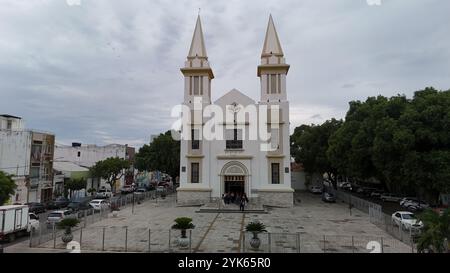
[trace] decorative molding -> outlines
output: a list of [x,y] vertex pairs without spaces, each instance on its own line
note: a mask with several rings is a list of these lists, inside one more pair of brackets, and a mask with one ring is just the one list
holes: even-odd
[[240,160],[238,159],[245,160],[249,160],[253,158],[253,156],[249,155],[219,155],[218,154],[217,159],[233,160]]
[[199,68],[193,67],[186,67],[180,69],[184,76],[194,76],[207,74],[209,77],[209,79],[214,79],[214,75],[212,69],[210,68],[203,67]]
[[213,190],[210,188],[177,188],[177,191],[188,192],[210,192]]
[[260,78],[264,69],[264,71],[268,70],[267,71],[276,73],[277,72],[283,72],[287,74],[289,70],[290,66],[291,65],[285,64],[265,64],[263,65],[259,65],[257,71],[258,78],[259,76]]
[[265,188],[267,189],[257,189],[258,192],[271,193],[269,192],[282,193],[291,193],[295,192],[292,188],[278,189],[269,189]]
[[281,154],[276,154],[272,155],[269,154],[265,156],[268,158],[283,158],[286,156]]
[[203,158],[206,156],[202,155],[198,155],[188,154],[187,153],[186,158]]

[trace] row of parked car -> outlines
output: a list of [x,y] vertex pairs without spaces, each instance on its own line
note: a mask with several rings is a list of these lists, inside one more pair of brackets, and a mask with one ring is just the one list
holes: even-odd
[[355,186],[348,182],[344,182],[339,185],[341,189],[353,192],[368,197],[372,199],[380,200],[383,202],[391,202],[398,203],[404,208],[414,212],[423,210],[430,207],[428,203],[419,199],[415,197],[408,197],[402,196],[395,194],[386,192],[382,190],[376,188]]
[[69,204],[66,209],[62,209],[50,212],[47,218],[46,223],[48,228],[52,228],[56,224],[66,218],[81,218],[85,215],[91,215],[96,212],[110,208],[110,204],[108,200],[104,199],[95,199],[91,200],[87,199],[83,199],[85,200],[74,201]]
[[323,202],[332,203],[336,202],[336,196],[331,192],[326,191],[324,187],[319,185],[312,185],[309,187],[309,191],[314,194],[321,194],[322,196],[322,200]]

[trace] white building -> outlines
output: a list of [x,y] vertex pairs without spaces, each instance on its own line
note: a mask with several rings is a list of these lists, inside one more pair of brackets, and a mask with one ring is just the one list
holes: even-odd
[[[286,77],[290,66],[285,63],[284,54],[271,16],[270,17],[264,42],[260,65],[257,70],[261,86],[261,95],[257,102],[234,88],[212,104],[211,99],[211,85],[214,75],[208,61],[200,19],[198,17],[187,61],[181,71],[185,77],[184,100],[183,105],[188,108],[189,115],[188,128],[183,128],[184,133],[193,136],[181,139],[180,167],[180,186],[177,191],[179,203],[205,203],[221,197],[225,193],[246,193],[249,198],[265,205],[283,206],[288,207],[293,205],[293,190],[291,186],[289,128],[289,104],[286,91]],[[206,125],[214,119],[204,110],[211,106],[221,109],[223,115],[232,116],[224,121],[214,122],[214,131],[221,132],[224,138],[211,139],[205,137],[205,132],[210,129]],[[252,132],[261,128],[262,123],[271,135],[269,140],[250,137]],[[255,109],[253,118],[246,112]],[[271,119],[277,115],[280,117]]]
[[[72,146],[64,145],[55,145],[55,162],[67,162],[75,164],[82,167],[89,168],[93,166],[98,162],[104,160],[108,158],[116,157],[132,161],[134,157],[135,152],[135,148],[127,146],[129,145],[112,144],[104,146],[92,145],[83,145],[80,143],[72,143]],[[124,185],[127,178],[123,175],[119,182],[121,183],[116,183],[116,188]],[[103,180],[100,186],[107,186]]]
[[52,198],[53,178],[53,157],[54,135],[49,133],[40,132],[32,130],[25,130],[22,118],[8,115],[0,115],[0,170],[13,176],[17,186],[16,191],[11,201],[13,203],[40,202],[46,202]]

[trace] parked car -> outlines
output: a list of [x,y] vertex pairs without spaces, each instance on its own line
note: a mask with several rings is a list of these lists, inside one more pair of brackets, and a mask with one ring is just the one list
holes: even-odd
[[51,200],[44,204],[46,210],[50,210],[59,209],[59,208],[56,203],[55,200]]
[[395,194],[389,193],[385,193],[380,196],[380,199],[384,202],[398,202],[403,198]]
[[74,200],[76,201],[71,201],[67,207],[70,210],[74,212],[78,212],[79,211],[88,209],[92,208],[89,204],[90,201],[92,201],[88,198],[82,198],[84,199]]
[[419,200],[415,197],[405,197],[401,199],[399,203],[400,205],[400,206],[404,207],[404,203],[408,201],[412,201]]
[[333,203],[336,202],[336,198],[334,194],[327,192],[323,192],[322,195],[322,201],[327,202]]
[[104,188],[102,188],[98,190],[95,196],[96,199],[110,198],[112,197],[112,193],[111,190]]
[[55,203],[57,207],[61,209],[62,208],[66,208],[70,202],[70,200],[64,197],[60,196],[55,199]]
[[70,210],[58,210],[50,213],[47,217],[46,225],[47,223],[47,228],[53,228],[54,224],[55,225],[64,219],[69,218],[76,218],[77,216]]
[[310,186],[309,189],[310,192],[315,194],[319,194],[322,193],[322,188],[321,186],[313,185],[314,186]]
[[340,186],[341,189],[347,190],[351,191],[352,190],[352,186],[351,183],[347,182],[343,182]]
[[392,224],[403,228],[404,230],[419,229],[423,227],[423,223],[417,219],[413,213],[405,211],[398,211],[393,214],[392,215]]
[[97,211],[104,210],[108,209],[110,206],[109,202],[103,199],[93,199],[89,204],[93,209]]
[[139,193],[147,192],[147,188],[143,187],[138,188],[135,192],[141,192]]
[[370,194],[370,197],[375,198],[380,198],[383,193],[384,195],[384,191],[380,190],[374,190],[376,191],[372,191]]
[[134,189],[132,185],[126,185],[122,187],[121,192],[123,194],[128,194],[134,192],[135,189]]
[[29,212],[37,214],[46,212],[45,206],[43,204],[35,202],[32,202],[24,204],[29,206]]
[[410,210],[415,211],[421,211],[425,209],[430,208],[430,205],[427,203],[423,201],[417,200],[408,200],[404,202],[403,203],[403,207],[404,207]]
[[54,200],[47,202],[45,205],[46,210],[50,210],[61,209],[67,207],[67,206],[70,202],[67,198],[63,197],[59,197]]

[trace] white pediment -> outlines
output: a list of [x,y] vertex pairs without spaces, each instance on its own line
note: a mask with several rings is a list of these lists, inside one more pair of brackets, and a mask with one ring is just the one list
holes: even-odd
[[236,89],[232,89],[232,90],[228,92],[214,102],[214,104],[224,107],[228,106],[229,105],[233,105],[234,103],[245,106],[252,104],[255,104],[255,101],[238,90]]

